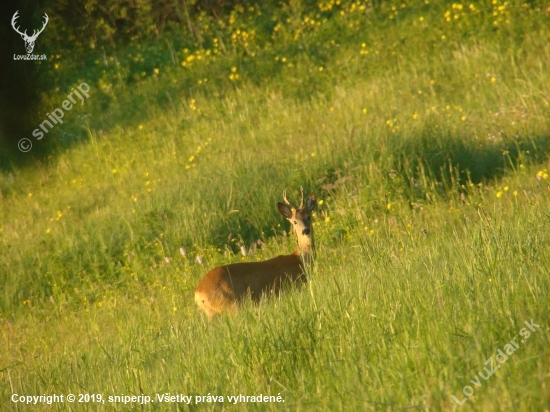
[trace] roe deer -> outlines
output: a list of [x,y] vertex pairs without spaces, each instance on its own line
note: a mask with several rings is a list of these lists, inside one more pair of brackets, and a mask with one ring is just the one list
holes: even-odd
[[307,282],[306,273],[313,263],[315,250],[311,216],[316,204],[315,195],[311,194],[304,203],[304,195],[303,188],[301,189],[302,196],[300,206],[295,208],[287,199],[286,192],[282,192],[285,203],[278,202],[278,208],[281,214],[290,221],[297,238],[298,247],[291,255],[283,255],[261,262],[247,262],[230,264],[217,267],[209,271],[202,279],[195,291],[195,303],[205,312],[209,319],[225,310],[234,308],[237,302],[247,296],[256,301],[260,299],[265,293],[277,293],[283,284],[295,283],[299,284]]

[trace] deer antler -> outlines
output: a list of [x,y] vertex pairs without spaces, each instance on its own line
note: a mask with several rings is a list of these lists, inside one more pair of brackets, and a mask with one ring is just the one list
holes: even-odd
[[26,33],[26,29],[24,33],[18,30],[20,28],[15,26],[17,18],[19,17],[18,15],[18,11],[16,11],[12,18],[12,19],[11,23],[13,28],[16,32],[22,36],[28,37]]
[[45,28],[49,21],[49,17],[45,12],[44,15],[45,20],[43,23],[43,27],[39,30],[38,31],[35,29],[32,36],[28,36],[25,29],[25,32],[21,32],[17,26],[16,28],[16,20],[18,19],[19,15],[18,16],[18,11],[16,11],[12,18],[12,26],[15,31],[26,39],[26,41],[35,41],[38,36]]
[[291,207],[295,209],[297,208],[291,203],[290,202],[287,198],[286,194],[286,190],[284,190],[283,193],[283,199],[286,204]]
[[294,206],[287,198],[286,194],[286,190],[283,191],[283,199],[286,204],[297,210],[298,209],[303,209],[304,205],[304,191],[303,187],[300,188],[301,192],[301,197],[300,206],[298,207]]
[[40,33],[44,30],[46,26],[49,21],[49,18],[47,14],[45,12],[44,14],[45,20],[43,23],[43,27],[38,31],[34,30],[32,37],[34,39],[36,39]]

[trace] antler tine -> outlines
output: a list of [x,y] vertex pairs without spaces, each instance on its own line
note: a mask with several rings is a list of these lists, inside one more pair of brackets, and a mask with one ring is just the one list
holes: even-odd
[[43,27],[39,30],[36,30],[36,28],[33,32],[33,36],[30,37],[34,39],[36,39],[37,38],[39,34],[41,34],[44,30],[49,21],[49,18],[47,14],[45,12],[43,17],[45,18],[45,19],[43,23]]
[[49,18],[47,14],[45,12],[43,17],[45,18],[45,19],[43,23],[43,25],[42,29],[40,29],[39,33],[41,33],[45,28],[49,21]]
[[296,209],[296,207],[290,203],[290,202],[287,198],[286,194],[286,190],[284,190],[283,193],[283,199],[285,203],[295,209]]
[[14,14],[12,18],[12,22],[11,20],[12,26],[15,26],[17,18],[19,17],[18,14],[18,12],[19,14],[18,9]]
[[18,16],[18,11],[16,11],[13,16],[12,19],[11,24],[12,22],[12,26],[17,33],[21,35],[26,35],[26,29],[24,33],[19,30],[19,27],[16,27],[16,20],[18,19],[19,15]]
[[300,207],[301,210],[304,206],[304,190],[302,186],[300,188],[301,192],[301,196]]

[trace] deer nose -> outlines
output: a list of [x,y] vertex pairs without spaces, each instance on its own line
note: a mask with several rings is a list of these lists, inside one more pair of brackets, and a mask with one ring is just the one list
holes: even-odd
[[309,235],[310,233],[310,229],[308,228],[304,228],[302,232],[303,235]]

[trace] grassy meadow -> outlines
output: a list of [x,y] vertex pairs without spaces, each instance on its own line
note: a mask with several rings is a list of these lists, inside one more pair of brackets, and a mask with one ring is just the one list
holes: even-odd
[[[200,20],[201,41],[175,33],[144,44],[128,44],[106,52],[90,51],[86,63],[61,55],[50,61],[52,90],[44,96],[37,124],[65,99],[71,88],[85,81],[91,86],[90,98],[65,115],[65,121],[32,146],[49,145],[48,153],[24,165],[5,163],[0,169],[0,400],[1,410],[173,410],[328,411],[381,410],[550,411],[550,2],[499,1],[468,3],[425,1],[383,2],[375,8],[370,2],[322,1],[313,4],[292,0],[278,6],[240,6],[213,25]],[[248,302],[233,316],[221,316],[209,323],[193,302],[193,290],[209,268],[229,262],[262,260],[292,252],[296,244],[276,206],[286,188],[291,199],[298,199],[300,185],[319,198],[314,224],[317,258],[307,286],[255,304]],[[104,402],[26,405],[12,402],[12,395],[101,394]],[[514,338],[518,347],[490,378],[478,380],[487,363]],[[279,395],[284,402],[229,402],[228,395]],[[109,395],[149,395],[154,403],[108,403]],[[156,394],[193,395],[192,403],[158,403]],[[195,402],[195,396],[224,396],[224,402]],[[519,333],[531,320],[541,326],[528,336]]]

